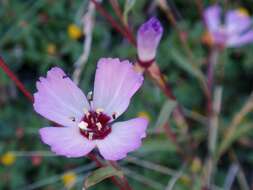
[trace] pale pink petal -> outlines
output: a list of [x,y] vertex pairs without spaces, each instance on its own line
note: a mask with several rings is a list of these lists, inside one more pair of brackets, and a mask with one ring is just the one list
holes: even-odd
[[87,139],[80,134],[79,129],[78,127],[47,127],[40,129],[39,133],[40,133],[41,138],[44,143],[50,145],[52,151],[56,153],[58,155],[62,155],[68,157],[80,157],[88,154],[95,146],[94,142]]
[[106,160],[118,160],[123,158],[127,156],[127,152],[128,153],[135,150],[140,147],[142,142],[141,140],[146,136],[146,131],[145,133],[148,123],[147,119],[142,118],[137,118],[122,122],[117,122],[112,125],[112,131],[105,139],[101,140],[97,140],[96,143],[100,153]]
[[230,47],[239,47],[246,44],[251,43],[253,42],[253,30],[249,31],[244,34],[239,36],[239,35],[234,36],[229,38],[229,40],[227,42],[227,46]]
[[227,12],[226,16],[225,20],[226,19],[225,23],[226,31],[230,34],[236,34],[234,33],[240,34],[240,33],[245,31],[250,27],[251,23],[251,18],[247,15],[243,13],[238,10],[232,10]]
[[219,30],[219,29],[221,22],[221,9],[218,5],[214,5],[209,7],[204,11],[204,18],[209,31],[210,32],[214,32],[218,30]]
[[[82,118],[84,108],[89,109],[89,105],[87,100],[85,96],[82,92],[66,75],[60,68],[55,67],[48,71],[46,78],[41,77],[36,85],[38,90],[34,95],[34,108],[36,112],[48,119],[64,126],[75,126],[78,121]],[[72,119],[75,118],[75,121]]]
[[93,109],[102,108],[104,112],[110,116],[115,112],[117,117],[123,113],[127,108],[129,104],[131,98],[138,89],[139,89],[143,82],[143,76],[135,71],[132,65],[129,61],[121,61],[118,59],[107,58],[103,58],[99,60],[96,72],[94,89],[93,104]]

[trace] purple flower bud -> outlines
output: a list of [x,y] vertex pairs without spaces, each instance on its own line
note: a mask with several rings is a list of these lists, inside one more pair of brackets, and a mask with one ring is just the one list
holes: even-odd
[[149,62],[155,59],[156,55],[156,51],[161,38],[163,33],[163,28],[160,22],[157,18],[153,17],[152,18],[148,20],[148,21],[141,25],[138,31],[137,36],[137,49],[139,61],[143,63],[148,62]]

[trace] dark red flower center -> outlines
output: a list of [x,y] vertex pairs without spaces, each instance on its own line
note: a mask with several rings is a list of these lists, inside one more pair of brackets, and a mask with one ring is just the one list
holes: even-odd
[[90,140],[104,139],[111,131],[111,127],[109,124],[110,119],[111,121],[111,117],[108,116],[102,112],[98,111],[88,111],[84,116],[78,126],[79,126],[80,132],[83,136]]

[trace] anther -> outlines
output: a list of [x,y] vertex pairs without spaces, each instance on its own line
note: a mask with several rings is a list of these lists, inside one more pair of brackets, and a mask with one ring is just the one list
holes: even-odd
[[102,125],[99,121],[97,124],[96,122],[96,125],[99,131],[102,129]]
[[104,111],[102,108],[97,108],[96,111],[97,114],[99,114]]
[[116,119],[116,114],[118,113],[114,112],[112,115],[112,118],[115,119]]
[[92,101],[93,99],[93,92],[91,90],[89,93],[88,91],[87,97],[88,101]]
[[75,117],[70,117],[70,118],[74,123],[76,121]]
[[86,117],[88,117],[90,115],[89,111],[85,108],[84,107],[83,111]]
[[91,140],[92,140],[93,136],[93,133],[91,132],[89,133],[88,134],[88,139]]
[[79,123],[78,126],[81,130],[85,130],[83,131],[90,130],[86,127],[88,127],[88,123],[87,123],[83,121]]

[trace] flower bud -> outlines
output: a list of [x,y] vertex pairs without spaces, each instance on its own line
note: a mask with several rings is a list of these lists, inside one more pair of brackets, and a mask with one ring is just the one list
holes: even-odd
[[149,67],[150,65],[154,60],[156,56],[156,52],[157,48],[162,36],[163,31],[163,27],[162,27],[160,22],[157,18],[153,17],[152,18],[148,20],[148,21],[141,25],[138,31],[137,38],[137,49],[139,62],[141,66],[145,67]]

